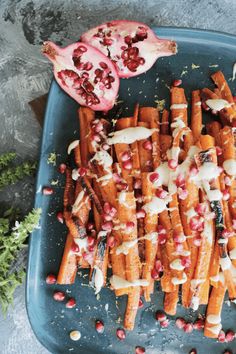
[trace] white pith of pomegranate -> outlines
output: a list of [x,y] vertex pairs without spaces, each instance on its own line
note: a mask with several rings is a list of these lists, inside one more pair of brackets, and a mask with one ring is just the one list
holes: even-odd
[[177,51],[177,47],[174,41],[163,39],[159,39],[149,27],[143,23],[123,20],[121,21],[117,20],[102,24],[88,31],[81,36],[81,41],[95,47],[111,59],[116,66],[120,78],[126,78],[136,76],[150,69],[158,58],[175,54]]
[[77,42],[62,49],[52,42],[48,42],[43,43],[42,52],[54,65],[54,75],[56,80],[63,90],[67,93],[79,103],[84,106],[89,106],[91,109],[99,111],[107,111],[113,107],[119,88],[119,78],[115,68],[109,58],[96,49],[86,44]]

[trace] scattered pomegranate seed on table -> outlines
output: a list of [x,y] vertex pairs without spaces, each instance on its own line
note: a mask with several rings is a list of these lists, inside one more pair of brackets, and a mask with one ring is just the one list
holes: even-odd
[[65,163],[61,163],[59,166],[58,171],[62,174],[64,174],[66,170],[67,167]]
[[186,323],[183,328],[184,332],[187,333],[192,333],[193,329],[193,324],[191,323]]
[[54,292],[53,296],[54,300],[60,302],[64,301],[65,297],[65,294],[64,293],[60,291],[55,291],[57,292]]
[[160,326],[163,328],[167,328],[169,325],[169,320],[167,319],[165,320],[160,322]]
[[138,307],[141,308],[145,305],[144,304],[142,298],[140,298],[139,301]]
[[104,331],[104,325],[103,321],[99,320],[96,320],[95,323],[95,328],[98,333],[103,333]]
[[194,348],[192,348],[189,352],[189,354],[197,354],[197,350]]
[[226,349],[223,353],[224,354],[233,354],[233,353],[230,349]]
[[145,354],[146,352],[145,348],[140,346],[136,346],[135,349],[135,354]]
[[180,86],[182,84],[182,80],[180,79],[175,80],[173,82],[173,86],[176,87]]
[[202,319],[198,319],[194,322],[193,327],[195,330],[200,330],[204,329],[204,327],[205,321]]
[[122,328],[118,328],[116,331],[117,338],[120,340],[124,340],[126,337],[126,333],[124,329]]
[[76,300],[74,298],[70,298],[66,303],[66,308],[74,308],[76,305]]
[[235,332],[232,330],[228,330],[225,335],[225,340],[226,342],[230,342],[234,340],[235,338]]
[[46,283],[50,285],[53,284],[55,284],[57,280],[55,275],[53,274],[48,274],[46,278]]
[[175,326],[176,324],[177,328],[182,329],[185,327],[186,323],[186,321],[182,318],[177,318],[175,322]]
[[42,191],[43,195],[52,195],[54,192],[52,188],[50,187],[43,187]]
[[224,343],[225,341],[225,332],[222,330],[221,330],[218,336],[218,340],[219,342]]
[[157,310],[159,311],[156,311],[156,315],[155,316],[157,321],[161,322],[166,320],[167,318],[166,314],[162,311],[161,310]]
[[64,219],[63,212],[59,211],[56,216],[58,221],[63,224],[64,223]]

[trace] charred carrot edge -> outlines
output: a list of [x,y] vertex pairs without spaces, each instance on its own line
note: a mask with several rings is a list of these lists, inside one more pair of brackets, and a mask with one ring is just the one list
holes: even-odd
[[192,99],[191,104],[192,102],[191,113],[191,125],[190,127],[192,131],[194,143],[198,141],[200,137],[202,129],[202,112],[201,103],[200,90],[194,90],[196,91],[192,91]]
[[69,233],[67,236],[65,245],[63,255],[58,274],[57,279],[57,283],[60,284],[73,284],[75,280],[77,269],[77,263],[76,254],[71,252],[71,249],[74,242],[74,240],[73,236]]
[[96,194],[93,189],[89,180],[86,176],[84,176],[80,178],[81,184],[82,186],[86,191],[89,197],[94,203],[99,213],[101,214],[103,213],[103,209],[101,204]]
[[165,109],[164,109],[162,113],[161,120],[160,130],[160,134],[165,135],[169,135],[169,111]]
[[[232,236],[228,238],[228,245],[227,243],[228,249],[229,255],[231,254],[229,253],[235,249],[236,249],[236,235],[234,230],[232,226],[232,222],[230,213],[229,208],[229,204],[227,200],[222,200],[224,215],[225,225],[227,230],[232,233]],[[220,177],[220,182],[221,190],[225,190],[225,180],[224,182],[225,175],[223,172]],[[231,260],[233,265],[236,266],[236,259],[232,258],[234,259]]]
[[[235,154],[236,144],[236,137],[231,127],[225,126],[220,132],[221,145],[222,149],[223,160],[234,159],[236,158],[236,152]],[[233,207],[235,202],[236,202],[236,180],[230,177],[231,179],[231,184],[229,188],[230,195],[229,206],[230,212],[232,219],[236,219],[236,208]]]
[[91,121],[94,120],[95,116],[95,112],[90,109],[91,108],[84,107],[80,107],[78,111],[78,114],[80,126],[80,137],[81,157],[82,166],[87,167],[88,161],[90,160],[89,145],[89,141],[91,141],[91,137],[92,136],[88,137],[89,133],[89,129]]
[[[137,240],[137,231],[136,208],[136,204],[134,194],[133,192],[122,192],[118,193],[118,200],[120,200],[121,193],[123,198],[125,199],[123,203],[119,203],[117,208],[118,212],[118,218],[122,226],[128,222],[134,222],[134,227],[132,231],[128,233],[124,230],[121,231],[122,237],[123,242]],[[126,279],[129,281],[134,281],[139,279],[140,273],[140,265],[137,242],[132,248],[130,248],[128,253],[125,257],[126,273]],[[140,287],[132,287],[128,295],[128,300],[124,323],[125,328],[131,330],[134,326],[134,322],[138,308],[138,304],[140,296]]]
[[164,310],[167,314],[171,315],[175,315],[176,313],[177,305],[179,297],[178,295],[179,287],[178,285],[175,290],[173,292],[165,293],[164,298]]
[[[170,91],[171,95],[171,106],[175,105],[175,104],[179,105],[180,104],[187,105],[186,97],[185,96],[184,89],[179,87],[172,87]],[[176,118],[182,119],[185,124],[187,127],[187,107],[185,108],[173,108],[172,106],[171,111],[171,119],[172,123]]]
[[219,316],[220,318],[222,309],[226,289],[223,284],[219,282],[219,286],[216,288],[213,287],[211,291],[207,308],[206,318],[204,330],[204,334],[206,337],[213,338],[217,338],[221,329],[219,326],[218,331],[217,330],[216,325],[208,322],[208,316],[210,315]]
[[154,169],[158,167],[160,163],[160,145],[159,132],[160,120],[159,113],[157,109],[152,107],[142,107],[140,110],[140,121],[148,122],[150,127],[150,128],[154,128],[158,130],[154,132],[151,137],[152,143],[152,153],[153,165]]
[[232,93],[222,72],[220,71],[218,71],[211,75],[211,77],[215,84],[218,88],[220,92],[222,98],[226,100],[230,103],[234,103],[234,101]]

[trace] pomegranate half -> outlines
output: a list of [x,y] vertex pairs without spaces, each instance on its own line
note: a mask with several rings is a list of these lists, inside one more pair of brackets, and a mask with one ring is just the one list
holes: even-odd
[[159,39],[151,29],[146,25],[142,23],[131,21],[122,20],[122,21],[117,20],[102,24],[88,31],[81,36],[81,41],[90,45],[98,49],[112,60],[116,66],[120,78],[126,78],[136,76],[150,69],[159,57],[170,56],[177,53],[177,46],[175,42],[167,39]]
[[48,41],[43,44],[42,49],[43,54],[54,64],[54,75],[56,80],[63,90],[69,94],[73,98],[81,105],[88,106],[92,109],[98,111],[107,111],[113,107],[119,88],[119,78],[115,68],[111,61],[101,52],[87,44],[78,42],[70,45],[62,49],[52,42]]

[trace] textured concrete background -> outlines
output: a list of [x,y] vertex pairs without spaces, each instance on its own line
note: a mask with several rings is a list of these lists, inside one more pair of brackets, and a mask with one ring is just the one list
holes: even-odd
[[[47,92],[52,76],[51,68],[48,62],[40,55],[40,46],[44,40],[50,39],[62,45],[68,44],[78,39],[81,33],[85,30],[104,21],[123,18],[143,21],[152,26],[181,26],[224,31],[236,35],[236,0],[185,0],[159,1],[155,0],[137,1],[124,1],[54,0],[0,0],[0,152],[4,152],[10,149],[16,150],[21,158],[30,158],[37,159],[41,133],[41,129],[28,105],[29,101]],[[24,302],[24,286],[17,288],[15,296],[15,306],[9,312],[5,320],[0,316],[0,331],[1,335],[0,348],[0,354],[42,354],[49,353],[36,340],[28,322]],[[0,202],[13,200],[15,205],[20,205],[25,212],[32,208],[34,181],[33,179],[17,185],[8,192],[0,193]],[[24,254],[21,262],[25,262]]]

